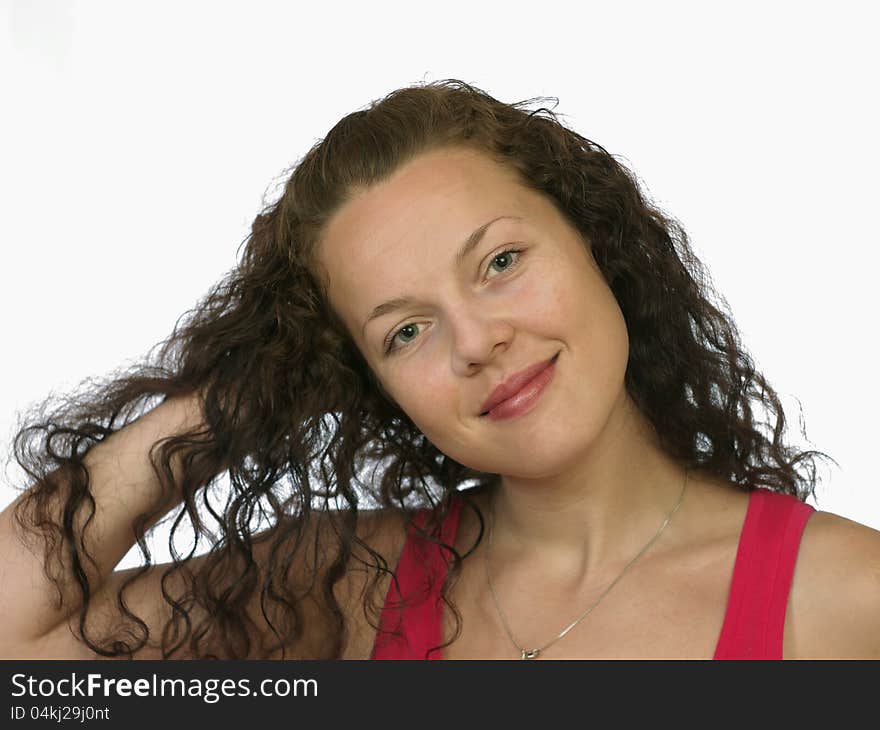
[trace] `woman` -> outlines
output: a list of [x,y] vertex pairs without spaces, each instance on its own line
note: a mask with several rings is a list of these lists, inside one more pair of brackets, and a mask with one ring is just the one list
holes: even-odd
[[[29,471],[30,487],[0,520],[0,546],[6,559],[0,652],[5,657],[262,658],[716,658],[880,657],[880,533],[804,504],[815,488],[815,452],[799,452],[784,442],[785,418],[777,396],[743,349],[731,318],[719,306],[681,228],[644,200],[632,176],[601,147],[561,125],[551,112],[502,103],[463,82],[446,81],[403,89],[343,119],[297,165],[280,200],[255,219],[243,259],[144,365],[22,429],[15,441],[16,459]],[[214,537],[209,552],[153,567],[142,536],[181,503],[174,529],[189,520],[198,536]],[[146,555],[142,568],[112,572],[136,539]],[[211,487],[226,470],[233,489],[222,506]],[[770,413],[775,426],[765,434],[756,406]],[[165,400],[139,416],[156,396]]]

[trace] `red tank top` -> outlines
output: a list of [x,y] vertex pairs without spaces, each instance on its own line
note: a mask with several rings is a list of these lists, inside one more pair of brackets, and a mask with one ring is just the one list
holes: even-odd
[[[747,511],[739,541],[723,625],[713,659],[781,659],[786,608],[795,563],[803,529],[814,508],[792,496],[759,488],[751,491]],[[391,581],[383,610],[371,659],[442,659],[442,652],[436,648],[426,657],[428,650],[441,644],[442,602],[440,592],[448,565],[442,548],[419,537],[411,527],[395,571],[400,590]],[[450,545],[454,542],[462,501],[456,496],[441,528],[441,541]],[[402,612],[397,609],[402,596],[418,598]],[[428,509],[418,511],[413,520],[423,528]],[[397,629],[401,636],[382,633]]]

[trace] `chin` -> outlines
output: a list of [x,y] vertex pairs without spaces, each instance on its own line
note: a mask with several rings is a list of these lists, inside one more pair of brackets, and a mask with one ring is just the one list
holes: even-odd
[[564,439],[533,439],[528,445],[521,448],[510,447],[509,453],[499,453],[492,459],[483,458],[469,459],[463,457],[459,462],[479,471],[523,479],[539,479],[553,476],[565,471],[578,461],[586,447],[582,441],[575,442],[570,431]]

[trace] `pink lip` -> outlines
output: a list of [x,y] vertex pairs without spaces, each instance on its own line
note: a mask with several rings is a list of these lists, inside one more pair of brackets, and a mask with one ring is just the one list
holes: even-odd
[[480,415],[494,420],[514,417],[522,414],[531,408],[552,378],[555,371],[555,363],[558,354],[547,361],[541,362],[515,374],[494,389],[490,396],[482,406]]

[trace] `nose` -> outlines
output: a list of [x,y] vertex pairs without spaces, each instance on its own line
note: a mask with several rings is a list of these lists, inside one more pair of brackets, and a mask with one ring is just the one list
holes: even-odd
[[506,317],[485,310],[485,302],[476,302],[471,306],[461,307],[449,317],[452,346],[451,350],[452,368],[455,373],[466,376],[490,362],[509,347],[513,339],[515,330]]

